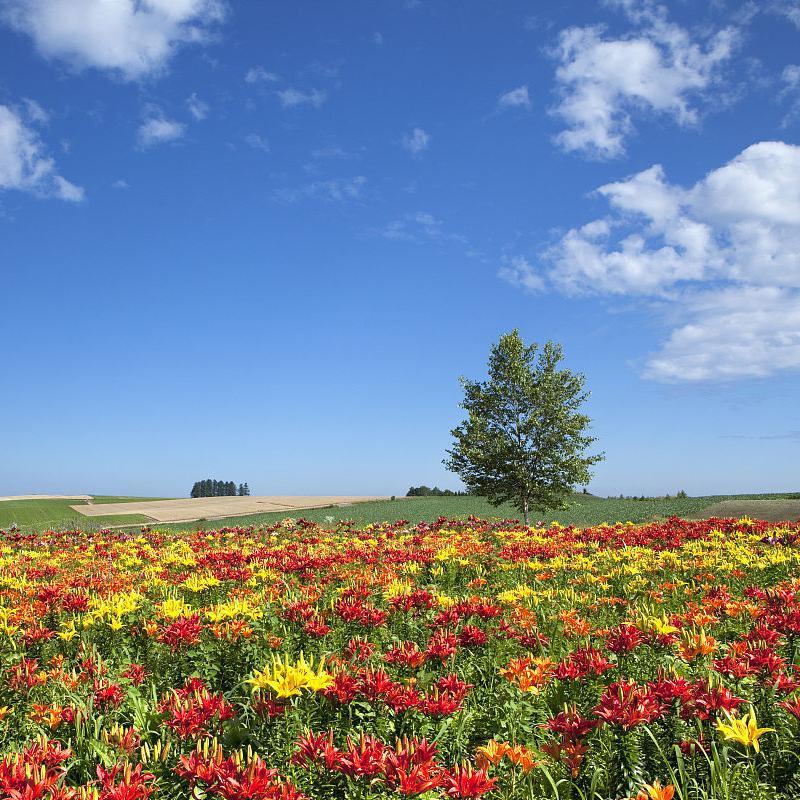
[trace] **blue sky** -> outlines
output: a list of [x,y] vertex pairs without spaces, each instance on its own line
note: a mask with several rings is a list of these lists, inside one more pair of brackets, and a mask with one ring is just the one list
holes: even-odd
[[796,451],[800,437],[800,2],[508,2],[421,0],[267,3],[210,0],[0,0],[0,331],[3,365],[0,375],[0,493],[73,492],[181,495],[205,475],[248,482],[257,494],[402,493],[412,482],[458,486],[440,464],[460,412],[458,375],[483,376],[489,345],[515,326],[527,340],[563,342],[569,366],[587,374],[595,436],[607,456],[590,487],[599,494],[797,490]]

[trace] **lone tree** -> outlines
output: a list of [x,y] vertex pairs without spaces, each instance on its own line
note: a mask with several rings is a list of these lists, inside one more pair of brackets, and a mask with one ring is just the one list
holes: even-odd
[[563,507],[575,487],[587,485],[591,477],[590,466],[602,460],[603,454],[585,455],[595,438],[586,434],[591,419],[578,411],[588,396],[584,376],[558,367],[563,358],[561,345],[549,341],[540,349],[536,343],[526,347],[516,328],[492,347],[488,365],[489,380],[479,383],[460,378],[465,394],[461,406],[469,417],[451,432],[455,441],[444,462],[446,467],[459,475],[471,494],[485,496],[495,507],[507,501],[514,503],[523,514],[527,526],[531,509],[554,509]]

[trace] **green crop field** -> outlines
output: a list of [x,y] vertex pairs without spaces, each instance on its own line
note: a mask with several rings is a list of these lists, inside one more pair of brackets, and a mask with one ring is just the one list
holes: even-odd
[[[720,495],[703,497],[638,499],[601,498],[591,495],[575,494],[567,509],[534,516],[534,520],[554,521],[581,526],[595,525],[604,522],[643,522],[661,519],[674,515],[689,518],[699,518],[722,514],[713,510],[718,504],[736,502],[737,517],[746,514],[779,520],[800,518],[800,494]],[[270,525],[286,517],[303,518],[325,524],[335,524],[343,520],[351,520],[358,526],[385,521],[405,519],[411,522],[434,521],[440,516],[462,518],[469,516],[515,518],[520,514],[512,505],[494,507],[484,498],[467,496],[450,497],[420,497],[362,503],[349,506],[231,517],[199,522],[158,525],[160,529],[183,530],[203,527],[211,529],[229,526]]]
[[[6,529],[13,524],[30,531],[51,528],[71,528],[94,529],[107,526],[148,524],[166,530],[239,526],[267,526],[287,517],[304,518],[324,524],[336,524],[347,519],[358,526],[401,519],[411,522],[434,521],[441,516],[450,518],[483,517],[518,518],[519,512],[512,506],[493,507],[485,498],[466,496],[449,497],[420,497],[362,503],[346,506],[229,517],[195,522],[158,525],[145,516],[134,514],[85,518],[69,506],[83,503],[73,500],[29,500],[0,502],[0,529]],[[532,520],[585,526],[603,523],[656,521],[673,515],[688,518],[749,516],[775,521],[800,519],[800,494],[723,495],[680,498],[601,498],[593,495],[575,494],[565,510],[534,515]],[[92,502],[96,504],[162,499],[119,496],[95,496]]]
[[[18,500],[0,501],[0,529],[6,529],[14,524],[25,530],[41,530],[47,528],[95,528],[110,525],[141,524],[149,521],[148,517],[137,514],[110,516],[85,517],[73,509],[71,505],[83,505],[87,501],[67,499],[38,499],[34,500]],[[92,502],[97,504],[123,502],[130,502],[160,498],[95,496]]]

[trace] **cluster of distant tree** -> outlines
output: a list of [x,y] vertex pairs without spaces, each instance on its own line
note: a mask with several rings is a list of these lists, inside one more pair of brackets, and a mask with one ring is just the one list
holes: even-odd
[[436,486],[432,487],[433,488],[423,485],[417,487],[411,486],[406,495],[408,497],[444,496],[463,496],[468,494],[468,492],[459,491],[457,492],[447,489],[443,490]]
[[652,501],[656,501],[676,499],[686,499],[688,496],[684,490],[680,490],[674,495],[667,494],[663,496],[647,496],[643,495],[639,496],[628,496],[621,494],[616,498],[609,496],[608,499],[621,499],[629,500]]
[[237,486],[235,482],[231,481],[221,481],[209,478],[204,480],[196,481],[193,486],[190,494],[191,498],[210,497],[233,496],[250,496],[250,490],[247,483],[241,483]]

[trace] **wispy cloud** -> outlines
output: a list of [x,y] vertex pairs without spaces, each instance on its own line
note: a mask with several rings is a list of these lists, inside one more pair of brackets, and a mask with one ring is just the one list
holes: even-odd
[[270,146],[268,141],[258,133],[250,133],[245,136],[245,143],[253,149],[266,153],[270,152]]
[[343,203],[357,201],[362,198],[368,179],[362,175],[347,179],[333,179],[317,181],[295,188],[277,190],[272,197],[279,202],[290,204],[295,204],[304,200],[311,199],[332,203]]
[[412,154],[416,156],[420,154],[429,148],[432,138],[424,129],[417,127],[404,136],[402,140],[402,146]]
[[186,126],[182,123],[163,117],[160,112],[150,111],[147,117],[137,129],[137,141],[140,149],[147,149],[158,144],[171,142],[181,139],[185,134]]
[[362,157],[360,152],[347,150],[337,145],[328,145],[326,146],[313,149],[310,153],[310,160],[303,165],[303,169],[310,175],[317,175],[323,173],[326,162],[337,161],[343,161],[358,160]]
[[788,104],[788,110],[782,122],[782,127],[787,127],[800,116],[800,65],[792,64],[785,67],[782,72],[781,79],[783,85],[781,91],[779,92],[778,99]]
[[531,105],[527,84],[513,89],[502,94],[498,99],[497,104],[499,109],[523,108],[530,109]]
[[791,22],[798,28],[800,28],[800,2],[797,0],[767,0],[765,5],[768,10],[783,16]]
[[381,236],[389,240],[417,241],[421,238],[436,239],[442,237],[442,222],[428,212],[418,211],[406,215],[387,224],[380,232]]
[[267,70],[260,64],[249,69],[246,73],[244,79],[247,84],[271,83],[278,82],[282,79],[276,74]]
[[50,114],[43,106],[33,99],[27,98],[23,98],[26,114],[29,120],[34,123],[40,125],[47,125],[50,120]]
[[306,91],[293,88],[289,88],[284,90],[277,92],[281,105],[285,108],[293,108],[306,105],[316,108],[322,107],[328,97],[324,91],[317,89],[311,89]]
[[18,190],[38,196],[77,202],[84,199],[84,190],[61,176],[57,170],[54,159],[49,155],[33,125],[42,123],[41,115],[37,113],[38,104],[26,104],[28,111],[20,111],[5,105],[0,105],[0,190]]
[[499,277],[513,286],[532,293],[543,291],[546,285],[544,279],[534,268],[527,259],[521,256],[504,257],[503,263],[498,272]]
[[342,159],[357,158],[357,155],[349,152],[338,146],[332,145],[313,149],[310,154],[313,159],[321,160],[324,159]]
[[210,110],[209,104],[198,97],[196,93],[192,93],[186,102],[187,107],[191,115],[195,120],[200,121],[206,119]]
[[303,76],[316,76],[328,80],[334,80],[340,76],[342,62],[337,60],[335,61],[321,61],[315,59],[305,67],[300,74]]
[[401,217],[390,222],[378,231],[379,235],[388,240],[420,243],[425,241],[432,242],[454,242],[466,245],[467,241],[464,236],[446,231],[442,221],[427,211],[417,211],[405,214]]

